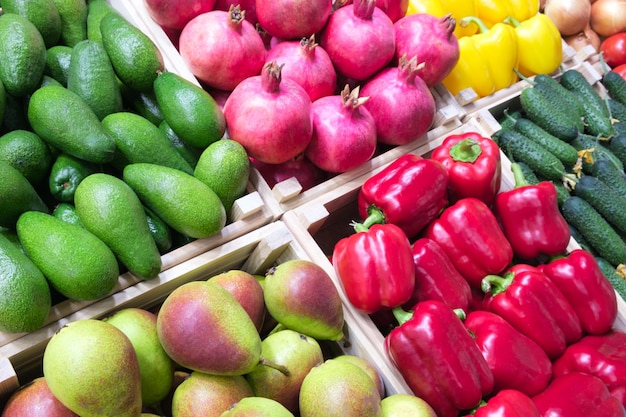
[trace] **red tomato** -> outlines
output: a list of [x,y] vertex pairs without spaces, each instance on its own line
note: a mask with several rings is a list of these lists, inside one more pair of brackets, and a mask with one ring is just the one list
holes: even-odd
[[622,76],[622,78],[626,79],[626,64],[622,64],[612,69],[612,71],[616,72]]
[[600,50],[606,63],[612,68],[626,63],[626,32],[619,32],[604,39],[600,46]]

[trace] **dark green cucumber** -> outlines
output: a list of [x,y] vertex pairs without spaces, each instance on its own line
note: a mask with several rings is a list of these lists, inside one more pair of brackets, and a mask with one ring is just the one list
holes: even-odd
[[593,247],[598,255],[602,257],[615,266],[626,262],[626,244],[611,226],[597,211],[594,207],[581,197],[575,196],[571,196],[561,205],[561,211],[565,219],[573,226],[578,229],[587,242]]
[[559,101],[555,101],[555,105],[562,106],[569,110],[579,118],[583,116],[583,112],[582,105],[573,93],[567,89],[558,81],[552,77],[546,74],[537,74],[534,78],[534,87],[546,92],[543,94],[549,94],[559,99]]
[[626,233],[626,197],[599,179],[593,176],[583,175],[577,182],[573,191],[575,195],[582,198],[592,205],[618,232]]
[[620,102],[610,97],[606,99],[608,104],[612,119],[616,120],[620,122],[626,123],[626,106]]
[[590,245],[589,244],[581,233],[577,228],[570,224],[568,224],[569,226],[571,236],[578,244],[581,248],[589,252],[594,255],[596,255],[595,249]]
[[583,118],[584,122],[584,132],[597,137],[610,138],[616,134],[611,117],[603,115],[589,107],[584,107],[584,114]]
[[603,77],[602,82],[608,93],[610,97],[618,101],[624,105],[626,105],[626,81],[621,75],[616,72],[612,71],[607,71]]
[[522,162],[529,166],[531,170],[536,173],[538,177],[543,177],[547,179],[558,181],[562,180],[566,172],[564,165],[558,158],[543,147],[515,130],[501,130],[498,135],[501,149],[507,155],[515,162]]
[[533,87],[528,87],[523,89],[520,95],[520,102],[526,117],[553,135],[562,140],[568,142],[574,139],[580,131],[579,126],[571,121],[569,117],[565,114],[566,109],[560,107],[555,109],[541,92]]
[[599,179],[617,192],[623,196],[626,196],[626,181],[624,176],[624,172],[617,169],[613,163],[602,159],[595,162],[592,167],[592,175]]
[[605,259],[601,257],[597,256],[595,258],[601,271],[609,281],[619,296],[624,300],[626,300],[626,276],[622,275],[623,274],[618,271],[622,270],[623,272],[623,268],[618,269]]
[[626,133],[616,135],[612,138],[607,146],[607,149],[610,150],[615,157],[619,159],[623,166],[626,166]]
[[[624,164],[608,147],[612,141],[612,140],[605,146],[595,137],[585,134],[579,134],[577,138],[573,140],[570,144],[579,151],[587,149],[592,149],[594,150],[592,154],[594,160],[605,159],[613,163],[618,169],[623,170],[624,168]],[[584,163],[582,168],[586,169],[589,168],[589,172],[591,172],[590,167],[586,167]]]
[[555,187],[557,192],[557,200],[560,207],[571,195],[571,194],[570,190],[566,187],[562,181],[558,181],[552,180],[551,181]]
[[506,129],[511,128],[513,127],[517,119],[521,118],[523,114],[519,111],[517,111],[509,112],[507,108],[506,110],[505,108],[503,116],[500,118],[499,123],[502,129]]
[[525,118],[520,118],[515,122],[514,129],[528,138],[532,140],[545,148],[550,152],[560,159],[563,164],[568,168],[574,167],[578,159],[578,151],[568,143],[551,134],[530,120]]
[[519,166],[526,181],[530,184],[536,184],[540,182],[541,181],[536,175],[534,171],[525,163],[521,161],[516,162]]

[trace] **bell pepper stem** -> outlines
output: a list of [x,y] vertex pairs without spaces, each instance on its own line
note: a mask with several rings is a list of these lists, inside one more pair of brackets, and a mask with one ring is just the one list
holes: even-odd
[[478,26],[479,32],[480,33],[485,33],[489,31],[490,30],[487,26],[479,17],[475,16],[467,16],[460,19],[459,24],[462,27],[467,27],[469,24],[474,23]]
[[464,321],[466,318],[467,317],[465,311],[461,308],[457,308],[453,310],[456,316],[462,321]]
[[402,307],[398,306],[399,307],[394,307],[392,310],[394,316],[400,325],[408,321],[412,318],[413,314],[413,311],[405,311]]
[[515,188],[519,188],[530,185],[526,179],[520,166],[518,163],[513,162],[512,164],[511,162],[511,168],[514,178],[515,184]]
[[467,138],[460,141],[453,145],[450,149],[450,155],[454,161],[472,163],[476,161],[482,153],[482,149],[480,145],[476,140]]
[[[385,217],[382,211],[378,208],[372,205],[367,209],[368,216],[361,224],[357,223],[355,225],[355,231],[367,231],[372,225],[377,224],[385,224]],[[363,226],[364,230],[356,230],[358,225],[359,227]]]
[[504,19],[503,23],[507,23],[512,25],[512,26],[516,27],[520,26],[520,24],[519,20],[518,20],[512,16],[508,16]]
[[493,275],[488,275],[484,277],[481,283],[481,288],[484,293],[490,293],[494,296],[506,290],[511,284],[515,275],[512,271],[503,276]]

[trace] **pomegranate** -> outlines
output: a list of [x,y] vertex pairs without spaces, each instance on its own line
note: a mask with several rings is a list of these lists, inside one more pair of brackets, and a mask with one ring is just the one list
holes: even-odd
[[327,177],[327,173],[316,166],[302,154],[283,163],[277,164],[266,164],[251,158],[251,163],[260,173],[270,188],[273,188],[276,184],[291,178],[296,178],[301,186],[303,192],[323,182]]
[[214,9],[226,11],[230,10],[230,7],[239,5],[241,10],[245,12],[245,19],[254,25],[258,24],[258,20],[256,16],[256,4],[255,0],[215,0],[215,4]]
[[377,143],[375,119],[363,105],[369,98],[359,96],[360,87],[350,90],[347,85],[340,95],[325,96],[312,103],[313,133],[311,141],[305,151],[305,156],[310,159],[312,163],[327,172],[334,173],[340,173],[356,168],[370,159],[375,152]]
[[307,91],[312,102],[321,97],[334,94],[337,81],[336,73],[331,60],[326,52],[315,40],[315,35],[312,35],[308,38],[303,38],[299,41],[285,41],[277,43],[270,49],[266,57],[266,61],[275,61],[284,64],[282,71],[282,77],[293,79]]
[[244,146],[250,156],[264,163],[278,164],[285,162],[303,152],[309,143],[312,135],[311,101],[305,90],[293,80],[281,77],[282,66],[273,61],[264,66],[261,75],[250,77],[242,81],[229,95],[224,106],[224,112],[229,136]]
[[424,63],[423,67],[418,72],[418,76],[423,79],[428,87],[432,87],[440,82],[452,71],[459,59],[460,51],[457,37],[454,33],[456,22],[450,13],[440,18],[424,13],[418,13],[405,16],[394,23],[396,43],[395,59],[398,59],[406,54],[409,58],[416,55],[418,63]]
[[379,8],[375,6],[377,0],[355,0],[352,4],[343,6],[334,11],[331,15],[326,26],[321,33],[320,44],[326,51],[334,64],[337,71],[347,77],[357,80],[364,80],[370,77],[390,63],[394,56],[395,50],[395,39],[394,24],[388,16]]
[[407,61],[406,55],[400,58],[399,66],[384,69],[363,85],[362,94],[369,97],[365,106],[372,115],[376,123],[378,142],[393,145],[401,145],[409,143],[426,133],[433,123],[436,110],[435,101],[427,85],[418,75],[420,68],[423,64],[417,65],[416,56]]
[[[377,0],[376,5],[378,7],[386,13],[390,18],[394,22],[405,16],[408,10],[409,4],[409,0]],[[342,4],[347,4],[352,3],[352,0],[347,0]],[[341,0],[337,0],[336,4],[342,1]]]
[[178,30],[182,30],[185,25],[192,19],[198,15],[212,10],[216,4],[216,0],[144,0],[145,5],[149,15],[155,22],[164,28]]
[[256,10],[257,18],[261,26],[271,35],[284,40],[292,40],[301,38],[319,32],[325,25],[332,11],[332,0],[275,0],[271,1],[256,1]]
[[266,50],[261,36],[254,26],[249,21],[245,20],[245,12],[238,6],[231,6],[229,11],[215,10],[196,16],[185,27],[180,34],[179,43],[181,57],[193,74],[203,83],[213,88],[229,91],[234,89],[241,81],[251,76],[259,75],[265,62]]

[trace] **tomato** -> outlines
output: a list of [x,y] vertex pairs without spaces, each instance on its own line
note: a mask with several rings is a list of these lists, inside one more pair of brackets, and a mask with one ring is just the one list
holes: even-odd
[[619,32],[604,39],[600,46],[600,50],[602,53],[605,61],[611,68],[616,67],[622,64],[626,64],[626,32]]
[[622,78],[626,79],[626,64],[622,64],[615,67],[611,70],[615,72],[616,72],[622,76]]

